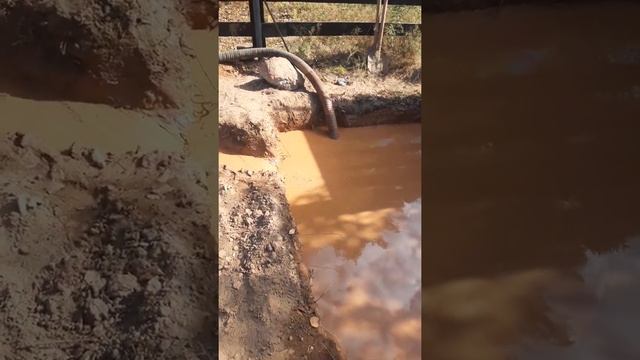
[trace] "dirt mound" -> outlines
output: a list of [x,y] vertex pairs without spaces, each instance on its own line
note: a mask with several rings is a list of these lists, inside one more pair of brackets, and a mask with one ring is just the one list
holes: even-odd
[[220,296],[219,301],[220,352],[221,359],[341,359],[341,354],[332,338],[318,326],[306,270],[300,267],[298,257],[298,239],[283,190],[283,184],[276,174],[271,172],[238,172],[230,170],[220,170],[219,202],[220,206],[219,223],[220,234],[219,255]]
[[58,0],[26,0],[22,1],[4,1],[0,6],[0,46],[6,50],[0,62],[0,91],[16,96],[41,100],[77,101],[106,104],[118,107],[148,109],[179,108],[189,111],[194,86],[188,62],[189,57],[184,38],[189,26],[181,11],[197,16],[198,11],[194,7],[182,9],[177,2],[169,0],[148,1]]
[[160,359],[213,358],[217,351],[217,329],[215,325],[217,277],[213,270],[217,263],[214,238],[211,234],[209,195],[202,175],[179,155],[157,152],[146,154],[131,152],[117,157],[94,150],[72,148],[61,154],[43,148],[27,136],[13,136],[0,139],[0,336],[0,359],[123,359],[156,358]]

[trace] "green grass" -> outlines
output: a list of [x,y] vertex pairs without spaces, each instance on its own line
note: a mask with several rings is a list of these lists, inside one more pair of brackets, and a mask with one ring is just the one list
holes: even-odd
[[[342,76],[353,73],[364,74],[366,70],[366,57],[373,40],[373,36],[335,36],[331,37],[309,36],[285,37],[290,50],[322,72]],[[295,3],[276,2],[267,4],[278,22],[294,21],[305,22],[373,22],[375,18],[376,5],[344,4]],[[383,42],[383,55],[388,59],[389,65],[388,71],[392,75],[414,79],[421,68],[421,36],[420,32],[404,36],[396,36],[393,27],[387,26]],[[421,8],[417,6],[399,6],[389,5],[386,23],[421,23]],[[220,21],[248,21],[248,5],[243,2],[220,2]],[[240,43],[250,43],[250,38],[221,38],[221,50],[229,49]],[[281,38],[269,38],[266,45],[270,47],[284,48]],[[265,16],[268,22],[273,21],[265,8]]]

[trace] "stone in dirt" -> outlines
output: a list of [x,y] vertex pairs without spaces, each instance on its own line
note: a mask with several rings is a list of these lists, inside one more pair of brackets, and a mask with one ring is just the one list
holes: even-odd
[[53,181],[49,183],[46,188],[46,192],[49,194],[54,194],[63,189],[65,186],[63,183],[55,181]]
[[319,326],[319,318],[314,316],[310,318],[310,325],[314,328],[318,328]]
[[154,194],[159,195],[163,195],[174,190],[170,185],[164,184],[164,185],[156,187],[157,188],[152,189],[151,193]]
[[23,194],[18,194],[16,197],[16,202],[18,210],[18,211],[21,215],[26,215],[28,210],[27,205],[28,207],[29,200],[28,196]]
[[97,149],[92,149],[89,153],[89,160],[91,164],[92,165],[100,169],[105,168],[107,159],[106,155],[99,150]]
[[27,147],[31,145],[31,141],[30,140],[25,134],[21,133],[16,133],[15,136],[14,144],[19,147],[23,148]]
[[279,89],[284,90],[295,90],[301,87],[304,83],[304,78],[290,62],[285,58],[279,57],[265,58],[260,62],[259,71],[261,77],[270,84]]
[[146,291],[150,293],[151,294],[155,294],[159,292],[162,288],[162,285],[158,277],[152,277],[147,283],[146,287]]
[[98,298],[92,298],[87,301],[87,311],[88,319],[91,324],[95,324],[103,320],[105,320],[108,316],[109,310],[109,306],[102,300]]
[[124,297],[130,294],[135,291],[139,290],[140,287],[136,277],[131,274],[117,274],[110,280],[108,288],[110,294],[114,296]]
[[93,292],[93,294],[95,297],[106,284],[106,280],[100,275],[100,273],[94,270],[90,270],[84,273],[84,281],[89,285]]

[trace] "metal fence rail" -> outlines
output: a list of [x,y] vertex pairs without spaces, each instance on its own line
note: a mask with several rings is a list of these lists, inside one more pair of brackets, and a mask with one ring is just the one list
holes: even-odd
[[[346,35],[365,36],[373,35],[374,23],[346,22],[278,22],[277,24],[265,21],[263,4],[262,0],[222,0],[232,2],[249,1],[250,22],[219,22],[219,36],[252,36],[253,47],[264,47],[266,43],[265,37],[290,36],[342,36]],[[269,0],[269,2],[290,2],[323,3],[362,4],[376,4],[376,0]],[[421,30],[421,24],[385,24],[385,31],[393,31],[394,35],[405,35],[417,30]],[[403,5],[418,6],[422,4],[422,0],[389,0],[389,5]]]

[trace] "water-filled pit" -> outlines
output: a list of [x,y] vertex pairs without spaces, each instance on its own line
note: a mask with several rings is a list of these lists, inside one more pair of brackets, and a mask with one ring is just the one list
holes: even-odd
[[284,179],[287,199],[297,227],[301,248],[301,259],[311,273],[312,291],[315,298],[321,326],[336,337],[348,359],[420,359],[421,313],[420,300],[421,224],[421,125],[415,124],[341,129],[341,140],[334,141],[319,133],[311,131],[293,131],[280,134],[280,145],[284,158],[279,162],[245,156],[220,154],[220,164],[231,168],[257,171],[263,169],[277,170]]

